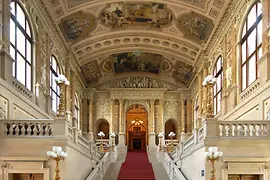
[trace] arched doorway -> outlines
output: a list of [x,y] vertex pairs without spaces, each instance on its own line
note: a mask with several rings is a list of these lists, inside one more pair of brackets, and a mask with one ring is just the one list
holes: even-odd
[[130,106],[127,110],[126,119],[126,139],[128,150],[145,150],[148,143],[147,139],[148,129],[148,114],[144,106],[139,104],[135,104]]
[[166,121],[165,124],[165,139],[170,139],[170,137],[168,136],[170,132],[174,132],[176,135],[176,136],[173,137],[173,139],[177,139],[177,127],[176,129],[177,125],[173,119],[170,119]]
[[[105,137],[102,138],[105,139],[109,139],[109,126],[110,126],[108,121],[105,119],[99,119],[96,124],[96,134],[95,134],[97,137],[97,133],[101,131],[104,132],[105,136]],[[97,138],[99,138],[98,136]]]

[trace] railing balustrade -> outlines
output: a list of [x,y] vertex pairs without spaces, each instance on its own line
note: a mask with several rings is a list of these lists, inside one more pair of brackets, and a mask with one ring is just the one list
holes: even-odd
[[269,125],[270,121],[263,120],[261,121],[217,121],[218,131],[219,129],[218,137],[264,137],[269,135]]
[[53,120],[1,120],[0,122],[0,126],[2,126],[2,130],[5,132],[0,136],[18,137],[45,137],[52,136],[53,134]]

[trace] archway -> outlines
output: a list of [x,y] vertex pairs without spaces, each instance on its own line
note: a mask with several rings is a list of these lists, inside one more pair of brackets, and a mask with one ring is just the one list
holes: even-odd
[[139,104],[135,104],[130,106],[127,110],[126,119],[126,138],[127,146],[128,150],[145,150],[148,143],[147,139],[148,129],[148,114],[144,106]]
[[170,139],[170,137],[168,136],[170,132],[174,132],[176,135],[176,136],[173,137],[173,139],[177,139],[177,128],[176,129],[177,125],[173,119],[170,119],[166,121],[165,124],[165,139]]
[[101,131],[103,131],[105,135],[106,136],[102,138],[105,139],[109,139],[109,126],[110,126],[108,121],[105,119],[99,119],[96,123],[96,135],[97,137],[97,133]]

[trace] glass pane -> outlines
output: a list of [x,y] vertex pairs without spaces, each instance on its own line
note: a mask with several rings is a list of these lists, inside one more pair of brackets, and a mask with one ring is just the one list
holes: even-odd
[[247,24],[248,26],[248,30],[256,21],[256,6],[253,6],[253,7],[249,13],[247,20],[248,20]]
[[217,62],[217,73],[221,68],[221,64],[220,57]]
[[262,56],[262,49],[261,46],[258,50],[258,59],[259,61]]
[[17,14],[16,18],[19,23],[23,28],[24,30],[25,28],[25,15],[23,11],[19,5],[17,3]]
[[31,44],[27,39],[26,42],[27,46],[26,49],[27,47],[26,52],[27,50],[26,54],[27,52],[26,56],[26,60],[30,63],[32,62],[31,59],[32,61],[31,56],[31,50],[32,48]]
[[15,4],[16,3],[12,2],[10,4],[10,11],[15,17]]
[[16,77],[21,83],[25,85],[25,72],[26,74],[25,69],[25,61],[22,56],[18,53],[17,54],[17,77]]
[[249,56],[255,51],[256,47],[256,32],[254,29],[252,32],[248,37],[248,56]]
[[15,60],[15,50],[12,45],[11,47],[10,45],[10,54],[13,60]]
[[258,17],[261,13],[262,15],[262,5],[263,4],[259,3],[257,5],[258,10],[257,8],[257,15]]
[[25,37],[21,31],[17,28],[16,27],[17,31],[17,48],[24,57],[25,57]]
[[217,90],[218,92],[221,88],[221,81],[220,74],[217,79],[217,83],[216,81],[217,85]]
[[246,21],[243,27],[242,34],[242,38],[245,36],[246,32]]
[[256,80],[256,58],[254,54],[249,61],[248,68],[248,85],[249,85]]
[[57,101],[56,103],[56,97],[55,93],[52,93],[52,109],[55,113],[56,111],[56,105]]
[[216,103],[217,97],[215,97],[214,100],[214,116],[216,113]]
[[221,108],[221,93],[219,93],[217,97],[217,112],[220,112]]
[[15,25],[14,21],[10,18],[10,41],[15,47],[15,33],[16,35],[15,30]]
[[246,40],[242,45],[242,65],[246,60]]
[[15,71],[16,73],[15,66],[15,62],[13,62],[12,65],[12,76],[16,77],[15,76]]
[[31,86],[31,67],[28,63],[26,66],[26,87],[31,90],[32,89]]
[[262,19],[258,25],[257,30],[257,46],[261,44],[262,42]]
[[246,87],[246,63],[242,68],[242,89],[243,91]]
[[31,33],[30,28],[28,21],[26,21],[26,33],[27,33],[29,37],[31,37]]

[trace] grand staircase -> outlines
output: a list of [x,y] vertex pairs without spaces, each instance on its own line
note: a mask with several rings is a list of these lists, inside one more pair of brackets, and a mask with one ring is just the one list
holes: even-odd
[[155,180],[154,172],[153,171],[152,164],[150,163],[149,162],[147,154],[145,151],[137,151],[132,152],[128,152],[126,157],[126,161],[122,164],[119,175],[118,176],[118,180]]

